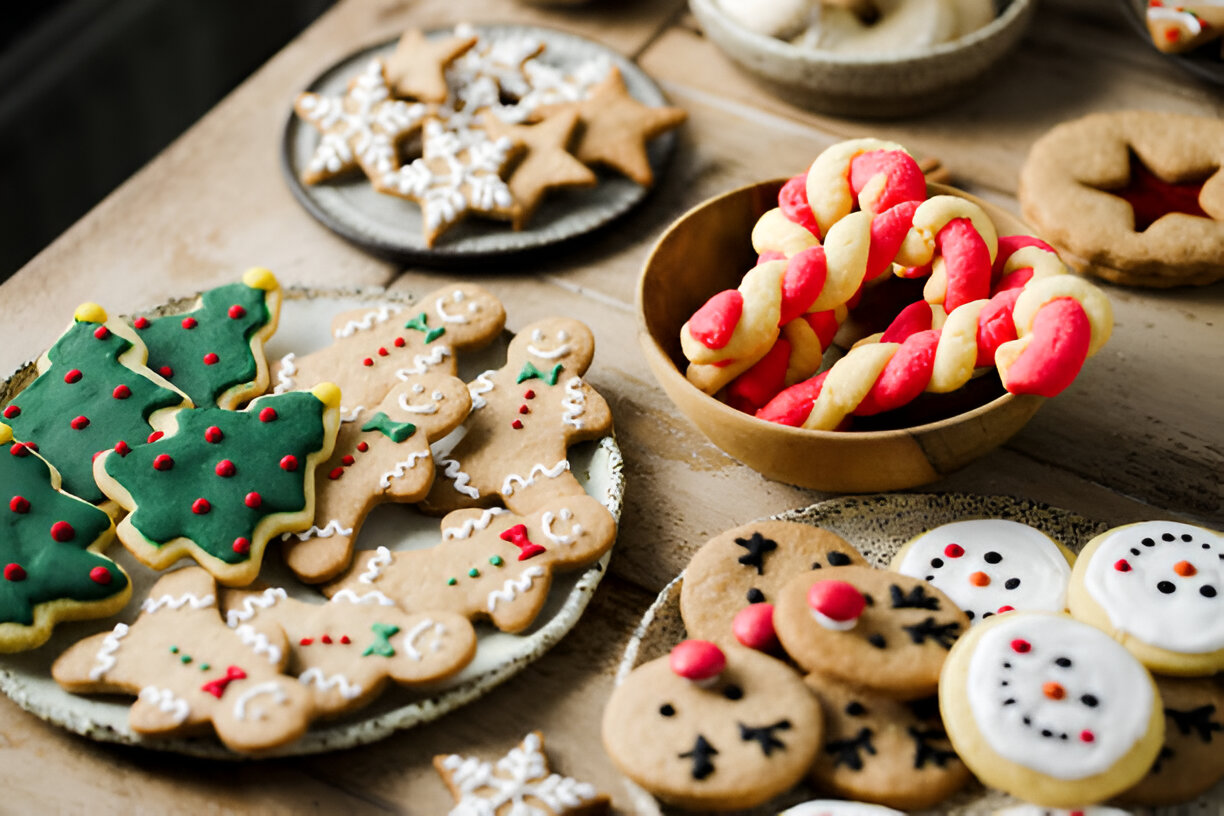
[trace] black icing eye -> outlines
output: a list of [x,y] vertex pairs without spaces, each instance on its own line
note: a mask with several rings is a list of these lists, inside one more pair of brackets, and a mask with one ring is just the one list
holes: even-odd
[[1193,536],[1189,534],[1183,534],[1181,537],[1182,541],[1186,542],[1190,542],[1193,540]]
[[884,649],[886,646],[885,638],[879,633],[873,634],[867,638],[868,642],[873,646],[880,649]]
[[1198,590],[1203,597],[1212,598],[1217,595],[1217,590],[1212,585],[1205,585]]
[[1172,582],[1166,581],[1162,581],[1157,584],[1157,589],[1164,594],[1170,594],[1174,592],[1176,588]]
[[930,564],[931,567],[937,569],[941,568],[944,564],[943,560],[937,557],[931,559]]
[[1080,697],[1082,703],[1089,707],[1096,707],[1099,701],[1096,696],[1089,694],[1085,694]]
[[812,563],[812,569],[821,569],[824,567],[823,566],[820,562],[816,561]]
[[966,610],[965,613],[967,617],[971,621],[975,619],[975,613],[971,610]]
[[1151,537],[1142,539],[1141,544],[1146,547],[1155,547],[1155,542]]
[[1163,540],[1167,542],[1171,542],[1175,540],[1175,535],[1171,533],[1165,533],[1161,535]]
[[827,562],[832,566],[845,566],[851,563],[850,557],[843,553],[839,552],[832,552],[827,555]]
[[1072,665],[1072,661],[1068,658],[1064,657],[1059,657],[1053,662],[1058,666],[1064,668],[1068,668]]
[[1011,590],[1015,589],[1020,586],[1021,582],[1019,578],[1011,578],[1006,581],[1004,585],[1006,590]]
[[749,589],[746,596],[748,603],[753,604],[761,603],[765,601],[765,596],[763,592],[757,588],[754,587]]
[[984,620],[994,615],[996,613],[990,612],[987,612],[983,613],[982,618]]
[[1139,556],[1141,551],[1137,548],[1130,548],[1130,553],[1134,556]]
[[994,551],[988,551],[983,557],[987,564],[999,564],[1002,560],[1002,555]]
[[1209,543],[1202,543],[1201,548],[1205,550],[1209,550],[1211,548]]
[[674,707],[671,704],[665,703],[659,709],[660,714],[665,717],[670,717],[674,716],[676,712]]
[[743,696],[742,688],[733,684],[729,684],[722,689],[723,696],[728,699],[734,701],[740,700]]
[[852,701],[846,705],[844,711],[849,716],[864,716],[867,712],[866,708],[860,703],[856,701]]
[[868,593],[862,593],[864,600],[866,606],[874,606],[875,604],[874,598]]

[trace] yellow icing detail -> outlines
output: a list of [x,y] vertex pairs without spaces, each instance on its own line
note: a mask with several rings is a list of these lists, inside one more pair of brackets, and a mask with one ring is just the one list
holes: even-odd
[[280,288],[280,284],[275,276],[270,270],[260,267],[252,267],[245,272],[242,279],[244,284],[252,288],[268,291],[274,291]]
[[74,313],[74,320],[81,322],[104,323],[108,318],[106,311],[99,304],[88,302],[78,306]]
[[0,444],[6,444],[13,439],[11,428],[7,424],[0,422]]
[[312,388],[311,391],[323,404],[329,408],[339,408],[341,403],[341,390],[336,384],[329,382],[323,382]]

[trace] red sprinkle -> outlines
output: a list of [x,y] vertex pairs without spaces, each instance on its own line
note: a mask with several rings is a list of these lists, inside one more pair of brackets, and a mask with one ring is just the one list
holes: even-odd
[[75,530],[72,525],[64,521],[57,521],[51,525],[50,531],[51,537],[56,541],[62,543],[72,541],[75,537]]
[[369,358],[365,358],[362,362],[363,366],[369,367],[374,365],[373,359]]
[[522,422],[516,418],[511,424],[511,427],[516,430],[521,429],[524,427]]
[[81,430],[85,428],[90,424],[90,420],[86,417],[82,415],[74,418],[70,423],[71,427],[76,430]]
[[274,408],[270,407],[260,409],[259,416],[260,421],[265,423],[274,421],[278,418],[278,414]]
[[19,581],[23,580],[27,577],[27,573],[21,565],[16,563],[8,563],[4,569],[4,576],[7,581]]
[[244,537],[238,537],[233,541],[232,548],[234,552],[242,554],[249,552],[250,548],[250,540]]
[[113,398],[121,400],[129,398],[131,395],[131,390],[126,384],[120,384],[114,388],[112,394]]
[[344,472],[343,467],[337,467],[328,473],[329,479],[336,480],[343,476]]
[[952,558],[961,558],[965,553],[964,548],[957,544],[953,543],[946,546],[944,552],[947,557]]
[[114,450],[119,456],[124,457],[132,451],[124,440],[120,440],[114,445]]
[[341,461],[344,466],[348,466],[353,464],[355,460],[352,455],[344,455]]
[[331,644],[332,640],[330,636],[325,633],[320,639],[322,643],[327,644]]
[[340,643],[346,645],[351,643],[351,639],[346,634],[340,638]]
[[154,431],[147,439],[147,443],[152,443],[160,439],[164,436],[164,432],[158,431]]
[[309,646],[314,642],[312,638],[304,637],[299,640],[300,645],[305,646]]
[[73,369],[65,374],[64,379],[65,383],[72,384],[78,382],[82,377],[82,372],[78,369]]
[[28,512],[30,508],[30,504],[28,500],[21,496],[15,496],[10,500],[9,507],[12,512],[23,514]]
[[997,613],[1001,614],[1007,612],[1014,611],[1014,607],[1010,605],[1005,605],[998,608]]
[[244,502],[247,507],[254,509],[260,507],[262,503],[262,498],[258,492],[252,491],[247,494],[244,499]]
[[100,340],[104,340],[108,338],[110,334],[109,330],[104,326],[99,326],[93,333],[95,338]]
[[529,413],[530,411],[529,407],[525,403],[519,407],[519,413],[525,415]]
[[1010,642],[1011,649],[1017,653],[1023,654],[1031,651],[1031,645],[1028,641],[1021,639],[1016,639]]
[[726,656],[716,644],[701,640],[685,640],[673,647],[669,656],[669,665],[672,671],[679,676],[694,681],[708,680],[719,675],[726,666]]
[[1123,572],[1129,572],[1132,568],[1128,561],[1124,559],[1118,559],[1113,566],[1116,571]]
[[524,393],[524,398],[529,400],[534,399],[536,395],[534,391],[529,389]]
[[394,341],[395,347],[400,348],[404,347],[406,341],[401,337],[396,337]]
[[3,416],[7,419],[11,419],[20,415],[21,409],[15,405],[9,405],[4,409]]
[[154,459],[152,463],[154,469],[161,471],[167,471],[173,468],[174,464],[174,460],[168,454],[159,454]]
[[236,472],[236,467],[232,461],[227,459],[224,459],[217,463],[215,467],[215,473],[219,476],[225,478],[232,477]]
[[158,372],[161,376],[168,379],[174,377],[174,372],[172,367],[168,365],[164,365],[158,368]]
[[224,435],[220,428],[216,426],[211,426],[206,429],[204,436],[206,441],[210,443],[219,443],[224,439]]
[[190,317],[186,317],[181,321],[182,329],[189,330],[195,328],[198,324],[195,318]]
[[18,442],[14,442],[11,446],[10,451],[11,455],[18,457],[23,457],[29,454],[29,445]]
[[1089,730],[1083,730],[1080,735],[1080,741],[1087,743],[1091,743],[1095,741],[1095,736],[1093,732]]
[[192,513],[199,515],[207,514],[211,509],[211,505],[205,498],[197,498],[192,504]]
[[210,366],[215,364],[220,361],[218,355],[212,352],[204,354],[203,360],[204,364]]
[[90,570],[89,577],[96,583],[103,585],[109,585],[112,580],[112,573],[105,567],[101,566],[97,566]]
[[294,471],[298,468],[298,461],[296,457],[292,455],[285,455],[280,461],[280,466],[283,470],[291,472]]
[[388,356],[389,352],[385,347],[380,347],[378,350],[378,354],[381,356]]
[[356,447],[359,452],[364,452],[368,451],[369,447],[368,443],[364,441],[360,441]]
[[243,306],[237,304],[229,306],[228,315],[231,319],[240,319],[248,314]]
[[134,327],[139,330],[147,329],[151,324],[149,320],[145,317],[141,316],[136,318],[133,322]]

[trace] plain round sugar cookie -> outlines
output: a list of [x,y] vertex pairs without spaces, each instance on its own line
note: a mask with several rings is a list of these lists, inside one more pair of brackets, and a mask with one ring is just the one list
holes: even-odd
[[854,547],[835,533],[803,523],[766,520],[743,525],[716,536],[700,548],[686,568],[680,596],[681,613],[690,637],[722,642],[733,640],[732,623],[738,613],[751,604],[774,603],[781,587],[797,574],[833,566],[868,565]]
[[804,680],[820,702],[824,727],[822,746],[808,776],[817,789],[840,796],[908,810],[921,810],[933,807],[960,789],[971,778],[968,769],[951,748],[938,713],[937,701],[933,698],[905,703],[815,674],[809,674]]
[[784,663],[752,650],[731,646],[724,650],[709,642],[688,640],[676,646],[670,655],[636,667],[613,693],[604,711],[602,733],[606,753],[625,775],[663,801],[682,807],[707,811],[740,809],[763,803],[798,783],[811,766],[821,741],[820,707],[800,677]]
[[1071,615],[1110,633],[1151,670],[1163,674],[1193,676],[1214,674],[1224,667],[1224,536],[1204,528],[1173,521],[1151,521],[1117,527],[1096,537],[1085,546],[1074,568],[1068,598]]
[[977,519],[950,523],[928,531],[905,544],[893,559],[890,568],[905,575],[926,580],[943,592],[965,611],[971,622],[978,622],[1004,611],[1032,609],[1059,612],[1065,609],[1066,595],[1074,554],[1030,525],[1003,519]]
[[1163,703],[1165,716],[1165,732],[1164,743],[1156,761],[1145,777],[1135,786],[1118,797],[1122,802],[1146,805],[1167,805],[1187,802],[1207,792],[1224,776],[1224,753],[1221,749],[1221,742],[1224,738],[1224,687],[1212,678],[1177,678],[1156,676],[1155,680]]
[[918,699],[935,693],[942,665],[954,641],[970,628],[968,618],[950,599],[926,582],[892,572],[859,566],[834,567],[798,576],[787,583],[779,594],[774,617],[775,630],[788,655],[808,672],[815,672],[898,699]]
[[972,630],[954,646],[939,680],[940,711],[954,748],[982,783],[1046,807],[1072,807],[1109,798],[1136,783],[1156,759],[1163,738],[1164,720],[1160,696],[1148,672],[1132,655],[1101,631],[1062,614],[1039,612],[1015,612],[995,617]]
[[905,816],[899,811],[873,804],[840,800],[813,800],[793,806],[782,812],[779,816]]

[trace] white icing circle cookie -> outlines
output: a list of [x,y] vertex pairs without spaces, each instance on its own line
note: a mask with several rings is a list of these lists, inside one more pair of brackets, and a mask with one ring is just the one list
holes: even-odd
[[902,812],[879,805],[841,800],[813,800],[796,805],[779,814],[779,816],[904,816]]
[[891,565],[892,569],[903,574],[928,581],[954,601],[975,624],[1000,612],[1014,610],[1041,610],[1059,612],[1064,609],[1073,556],[1043,533],[1023,523],[1000,519],[979,519],[956,522],[935,528],[915,538],[900,550]]
[[1009,807],[996,812],[995,816],[1132,816],[1129,812],[1116,808],[1101,806],[1093,806],[1071,810],[1046,808],[1030,804]]

